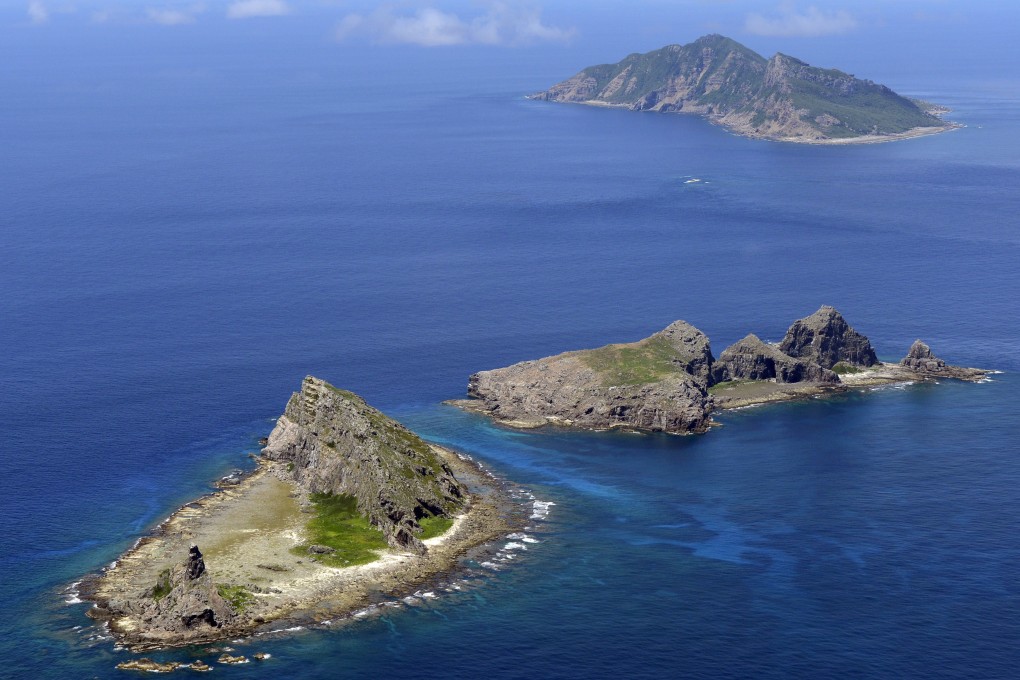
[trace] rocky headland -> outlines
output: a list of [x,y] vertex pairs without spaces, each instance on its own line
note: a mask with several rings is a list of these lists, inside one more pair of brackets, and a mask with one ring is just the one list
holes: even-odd
[[79,596],[95,603],[88,615],[105,622],[119,642],[136,650],[201,643],[348,615],[385,597],[404,597],[431,579],[455,568],[466,552],[520,527],[524,517],[501,483],[465,457],[430,444],[351,393],[309,376],[290,400],[267,441],[255,471],[178,510],[109,567],[79,584]]
[[715,360],[707,335],[681,320],[638,342],[570,352],[475,374],[468,379],[468,399],[448,403],[486,415],[507,426],[526,428],[551,424],[598,430],[619,428],[632,430],[684,434],[705,432],[712,424],[713,411],[838,392],[857,387],[944,378],[978,381],[987,376],[988,371],[951,366],[933,355],[929,347],[917,340],[901,363],[881,363],[868,338],[851,327],[837,310],[825,305],[809,316],[792,323],[781,342],[769,345],[752,333],[724,350]]
[[687,45],[670,45],[645,54],[632,54],[617,63],[592,66],[530,98],[549,101],[627,108],[631,110],[697,114],[744,136],[781,141],[809,143],[868,143],[889,141],[945,131],[959,126],[940,119],[946,108],[901,96],[884,86],[832,69],[817,68],[781,52],[768,59],[727,37],[709,34]]

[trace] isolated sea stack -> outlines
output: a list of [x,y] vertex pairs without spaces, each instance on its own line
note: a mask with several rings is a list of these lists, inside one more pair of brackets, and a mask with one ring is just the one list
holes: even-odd
[[322,380],[309,376],[302,382],[301,390],[293,394],[269,438],[263,454],[267,459],[285,463],[296,481],[309,492],[355,496],[359,510],[382,530],[391,546],[421,553],[426,550],[418,536],[423,532],[418,521],[424,517],[451,517],[464,505],[465,494],[451,470],[421,438],[372,407],[354,393],[339,389]]
[[848,141],[879,141],[942,131],[956,127],[932,114],[946,111],[899,95],[886,87],[833,69],[817,68],[795,58],[778,53],[769,59],[722,35],[707,35],[687,45],[670,45],[645,54],[631,54],[619,62],[591,67],[531,98],[550,101],[622,107],[637,111],[690,113],[701,115],[741,135],[777,140],[801,142]]
[[710,427],[712,411],[833,393],[852,387],[950,377],[977,381],[987,372],[948,366],[918,342],[901,364],[882,364],[868,338],[857,331],[831,306],[823,306],[810,316],[794,321],[779,344],[769,344],[752,333],[725,349],[717,360],[713,358],[708,338],[700,330],[681,320],[639,342],[575,351],[470,375],[467,400],[456,400],[449,403],[483,414],[511,427],[533,427],[550,424],[590,429],[618,428],[679,434],[703,433]]
[[934,355],[930,347],[919,339],[913,343],[906,356],[900,362],[901,366],[928,377],[937,378],[943,377],[970,381],[983,379],[987,376],[987,372],[979,369],[961,367],[948,365],[945,361]]

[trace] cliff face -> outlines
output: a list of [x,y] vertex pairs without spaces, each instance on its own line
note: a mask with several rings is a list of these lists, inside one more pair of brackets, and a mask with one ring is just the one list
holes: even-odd
[[531,427],[551,423],[592,429],[623,428],[681,434],[706,432],[713,410],[807,397],[845,388],[946,377],[977,381],[988,372],[948,366],[918,340],[901,364],[881,364],[867,337],[855,331],[833,307],[823,306],[816,313],[792,323],[780,345],[767,344],[752,333],[724,350],[716,362],[713,357],[708,339],[700,330],[681,320],[641,341],[567,353],[476,373],[469,378],[468,395],[472,399],[450,402],[512,426]]
[[822,383],[839,383],[838,375],[809,360],[798,359],[785,354],[776,346],[767,344],[752,333],[723,351],[713,368],[714,383],[735,380],[747,380],[751,381],[774,380],[779,383],[817,382]]
[[556,422],[597,429],[621,427],[678,433],[703,432],[708,428],[711,400],[707,391],[713,359],[707,337],[692,325],[679,321],[656,334],[636,343],[610,345],[599,349],[576,351],[472,375],[469,380],[468,395],[478,400],[477,409],[502,421],[528,425]]
[[641,111],[680,112],[707,115],[738,133],[759,137],[808,141],[896,134],[920,127],[945,128],[947,124],[884,86],[832,69],[819,69],[787,55],[777,54],[768,60],[733,40],[719,35],[709,35],[687,45],[672,45],[644,54],[632,54],[617,63],[590,67],[532,98],[562,102],[610,104]]
[[272,460],[287,462],[294,479],[310,492],[353,495],[357,500],[358,509],[383,531],[391,546],[423,552],[425,548],[417,536],[422,532],[417,520],[427,516],[451,516],[464,505],[465,493],[449,468],[422,439],[372,407],[356,395],[309,376],[302,381],[301,391],[294,393],[268,439],[263,455]]
[[869,367],[878,363],[877,356],[867,337],[860,334],[849,325],[838,311],[829,306],[824,306],[808,317],[795,321],[788,330],[779,347],[780,351],[792,357],[804,358],[829,370],[838,363],[842,362],[857,366]]

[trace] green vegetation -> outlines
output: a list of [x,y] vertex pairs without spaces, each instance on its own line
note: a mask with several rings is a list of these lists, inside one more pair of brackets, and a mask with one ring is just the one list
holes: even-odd
[[622,345],[609,345],[601,348],[579,352],[578,356],[585,365],[601,374],[606,385],[637,385],[657,382],[679,370],[674,362],[678,359],[676,350],[664,337],[653,337],[638,343]]
[[454,520],[449,518],[441,517],[425,517],[418,521],[424,532],[418,538],[425,540],[439,536],[448,531],[453,524]]
[[755,382],[749,380],[739,379],[735,379],[714,384],[708,388],[708,392],[712,394],[725,389],[729,389],[746,383]]
[[219,594],[235,611],[240,612],[255,601],[254,595],[243,586],[239,586],[224,584],[215,584]]
[[846,362],[839,362],[833,366],[831,370],[839,375],[860,373],[865,370]]
[[[902,132],[915,127],[940,125],[941,121],[919,109],[913,102],[878,85],[870,84],[852,88],[849,94],[838,93],[820,83],[798,78],[791,78],[793,105],[799,109],[806,109],[805,120],[813,121],[817,116],[827,114],[839,119],[848,136],[875,133],[881,134]],[[840,126],[834,126],[825,130],[829,136],[840,136]]]
[[[312,499],[317,515],[306,524],[309,543],[292,548],[292,552],[334,567],[344,567],[372,562],[379,557],[377,551],[386,549],[388,545],[382,532],[371,524],[369,520],[358,511],[356,498],[352,495],[313,494]],[[335,553],[327,555],[314,555],[307,553],[310,544],[322,545],[335,549]]]
[[157,601],[168,595],[172,588],[170,584],[170,579],[171,569],[166,567],[158,576],[156,585],[154,587],[152,593],[153,599]]

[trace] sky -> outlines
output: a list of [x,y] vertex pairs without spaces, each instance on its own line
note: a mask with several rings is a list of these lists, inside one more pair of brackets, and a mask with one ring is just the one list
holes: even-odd
[[923,79],[977,77],[1014,80],[1020,61],[1020,45],[1013,35],[1020,16],[1020,3],[979,0],[599,0],[398,0],[389,3],[358,0],[0,0],[0,56],[7,63],[43,63],[72,69],[95,54],[142,61],[150,54],[177,55],[185,62],[255,51],[269,62],[316,55],[400,55],[404,59],[432,59],[436,53],[446,53],[448,59],[520,64],[521,68],[546,68],[565,77],[592,63],[615,62],[629,53],[648,51],[670,43],[687,43],[707,33],[724,33],[768,57],[779,50],[819,66],[836,67],[861,77],[899,81],[914,76]]

